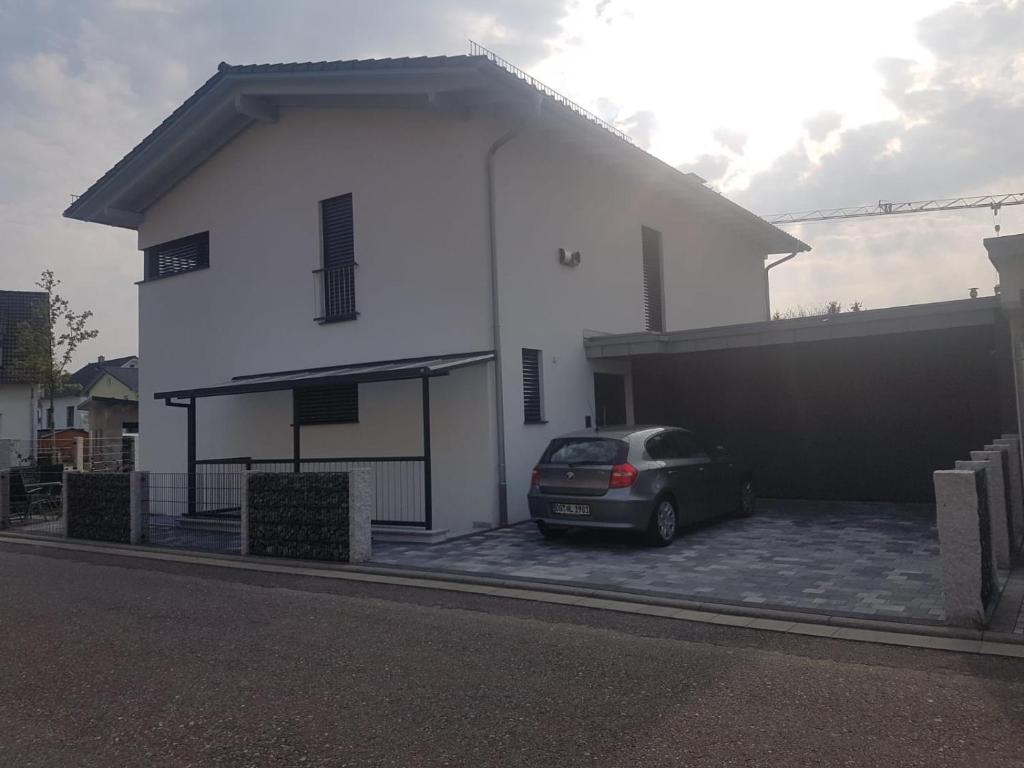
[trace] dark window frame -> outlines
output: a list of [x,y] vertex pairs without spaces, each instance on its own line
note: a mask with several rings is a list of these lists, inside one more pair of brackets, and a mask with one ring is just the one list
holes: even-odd
[[75,405],[68,405],[65,412],[66,418],[66,426],[69,428],[73,428],[75,423]]
[[642,225],[641,230],[642,243],[643,287],[644,327],[647,332],[660,333],[665,332],[665,305],[663,244],[661,231]]
[[323,324],[358,319],[355,275],[358,264],[355,258],[354,194],[349,192],[319,201],[320,243],[321,252],[319,269],[314,270],[320,291],[317,322]]
[[522,376],[523,392],[524,424],[546,424],[544,409],[543,386],[543,354],[541,350],[530,348],[522,348]]
[[[209,268],[210,262],[209,231],[207,230],[148,247],[144,251],[144,282],[150,282],[169,278]],[[164,272],[161,268],[161,255],[168,256],[167,252],[177,249],[185,249],[190,247],[194,249],[196,254],[194,264],[183,268],[168,269]]]
[[306,426],[359,423],[359,396],[358,383],[349,382],[322,386],[304,387],[293,390],[296,420],[299,426]]

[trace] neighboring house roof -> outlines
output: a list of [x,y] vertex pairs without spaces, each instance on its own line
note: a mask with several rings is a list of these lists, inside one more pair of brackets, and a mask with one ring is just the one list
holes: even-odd
[[[69,378],[70,382],[78,386],[84,391],[91,387],[106,371],[118,378],[112,371],[134,371],[134,374],[128,374],[126,379],[118,379],[124,383],[136,390],[138,377],[137,368],[124,368],[125,365],[138,359],[135,355],[116,358],[106,359],[89,363],[72,374]],[[132,379],[135,384],[128,384]]]
[[46,329],[48,293],[37,291],[16,291],[0,290],[0,384],[24,383],[35,384],[39,376],[26,370],[24,366],[19,364],[18,356],[19,336],[22,324],[26,322],[37,323],[40,330]]
[[138,368],[110,367],[104,367],[104,373],[111,376],[133,391],[138,392],[138,376],[139,372]]
[[275,121],[279,106],[310,102],[341,106],[348,104],[401,106],[462,111],[494,102],[496,94],[506,102],[529,108],[539,103],[544,114],[563,119],[579,139],[630,162],[639,163],[661,183],[685,194],[687,201],[721,215],[759,239],[766,253],[805,251],[811,247],[705,186],[698,176],[680,171],[634,145],[622,133],[504,62],[486,54],[408,58],[244,65],[220,64],[216,73],[63,212],[66,217],[135,229],[141,222],[143,212],[229,141],[256,121]]

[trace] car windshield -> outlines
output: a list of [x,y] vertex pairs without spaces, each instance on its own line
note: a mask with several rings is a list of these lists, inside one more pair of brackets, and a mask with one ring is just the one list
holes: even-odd
[[612,465],[624,463],[628,447],[624,441],[607,438],[598,438],[578,437],[576,438],[558,438],[550,442],[541,460],[542,464],[595,465]]

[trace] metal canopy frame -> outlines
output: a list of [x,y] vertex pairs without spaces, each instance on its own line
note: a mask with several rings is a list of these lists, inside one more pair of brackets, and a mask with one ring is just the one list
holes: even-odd
[[430,387],[430,379],[448,375],[452,370],[492,362],[495,358],[493,351],[478,352],[383,361],[239,376],[222,385],[155,393],[154,398],[164,400],[165,405],[187,409],[188,513],[194,516],[197,506],[196,465],[196,437],[197,431],[196,402],[198,398],[273,391],[292,391],[292,459],[293,473],[301,471],[301,426],[298,416],[296,390],[345,383],[363,383],[420,379],[421,385],[425,528],[432,529],[432,501]]

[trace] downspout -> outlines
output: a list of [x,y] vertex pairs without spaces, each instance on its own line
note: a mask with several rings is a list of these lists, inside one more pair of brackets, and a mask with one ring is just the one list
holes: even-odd
[[765,294],[766,320],[771,320],[770,285],[769,270],[777,266],[794,258],[800,251],[794,251],[788,255],[771,263],[764,268],[764,277],[765,283],[764,288]]
[[492,326],[495,373],[494,379],[495,393],[497,444],[499,526],[506,526],[508,522],[508,508],[503,387],[501,330],[499,296],[494,162],[497,152],[506,144],[520,134],[532,115],[539,111],[542,98],[537,99],[533,112],[522,118],[508,131],[493,142],[486,153],[486,173],[491,284]]

